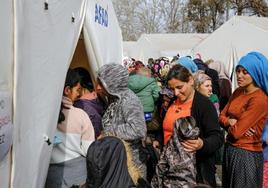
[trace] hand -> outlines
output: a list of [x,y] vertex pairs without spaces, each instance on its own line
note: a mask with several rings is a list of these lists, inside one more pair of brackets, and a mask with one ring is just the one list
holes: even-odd
[[233,118],[229,118],[228,122],[229,120],[229,125],[232,126],[235,124],[236,124],[237,120]]
[[245,132],[244,135],[244,136],[249,137],[254,135],[255,131],[253,128],[251,128]]
[[159,148],[160,145],[158,141],[156,140],[154,140],[152,144],[154,148]]
[[97,140],[99,140],[103,138],[104,138],[104,134],[102,132],[97,138]]
[[185,151],[190,152],[195,152],[203,147],[203,140],[200,138],[193,140],[187,140],[183,142],[182,143],[183,146]]

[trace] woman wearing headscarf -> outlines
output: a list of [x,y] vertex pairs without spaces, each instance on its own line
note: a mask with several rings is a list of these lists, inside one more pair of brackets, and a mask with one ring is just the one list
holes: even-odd
[[198,68],[194,61],[189,57],[187,55],[186,57],[182,57],[177,60],[177,64],[180,64],[185,67],[192,73],[193,73],[197,72]]
[[[145,165],[146,157],[141,154],[143,154],[142,141],[145,139],[147,130],[146,127],[142,105],[139,99],[128,87],[128,73],[126,68],[121,65],[112,63],[113,64],[107,64],[102,66],[99,71],[97,77],[98,83],[97,88],[97,92],[102,95],[106,97],[108,103],[108,107],[105,112],[102,118],[103,132],[102,134],[105,136],[114,136],[118,137],[126,142],[130,147],[130,151],[134,161],[135,165],[138,169],[138,178],[146,178],[146,167]],[[137,179],[133,180],[136,185]]]
[[220,110],[221,112],[227,103],[232,93],[232,88],[231,81],[229,78],[223,63],[219,61],[214,61],[212,60],[209,64],[208,62],[208,67],[217,71],[219,76],[219,86],[220,94],[219,98],[220,104]]
[[216,70],[209,68],[207,64],[204,63],[202,59],[195,59],[193,60],[196,65],[197,65],[198,69],[199,70],[203,70],[205,73],[206,74],[212,79],[212,85],[213,93],[217,95],[218,97],[220,96],[219,79],[218,72]]
[[261,188],[262,186],[263,163],[262,146],[261,136],[268,113],[268,62],[267,58],[260,53],[256,52],[252,52],[241,58],[236,68],[237,81],[239,87],[235,90],[227,104],[220,115],[220,122],[223,127],[228,133],[225,146],[223,164],[223,187],[252,187]]
[[86,187],[89,188],[128,188],[134,186],[128,170],[127,163],[127,156],[125,148],[123,142],[119,139],[115,137],[108,136],[100,139],[92,143],[88,150],[87,157],[87,171],[88,171]]
[[212,79],[202,71],[198,71],[194,76],[194,86],[197,91],[203,95],[209,98],[209,99],[213,104],[216,110],[219,115],[219,100],[217,96],[218,95],[213,94],[212,91]]

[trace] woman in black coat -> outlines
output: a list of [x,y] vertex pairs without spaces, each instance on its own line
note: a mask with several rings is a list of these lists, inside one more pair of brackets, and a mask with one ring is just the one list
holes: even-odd
[[164,143],[166,144],[171,136],[176,119],[192,115],[195,119],[196,123],[200,130],[200,134],[198,139],[184,141],[182,144],[186,152],[196,152],[197,183],[203,183],[208,184],[213,187],[216,187],[215,174],[215,152],[222,146],[223,142],[223,135],[221,134],[220,127],[218,121],[218,116],[215,108],[208,98],[195,91],[193,84],[194,84],[193,77],[189,71],[184,67],[180,65],[174,65],[170,70],[167,76],[167,80],[169,88],[173,91],[174,95],[177,97],[173,104],[169,108],[166,114],[165,118],[163,122],[164,138]]

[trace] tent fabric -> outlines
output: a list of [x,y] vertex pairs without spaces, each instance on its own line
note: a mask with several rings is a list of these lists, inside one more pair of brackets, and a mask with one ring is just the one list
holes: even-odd
[[11,174],[11,165],[10,160],[11,156],[10,152],[8,153],[12,139],[12,130],[11,123],[9,120],[9,123],[5,122],[5,117],[9,116],[9,118],[12,118],[12,112],[11,114],[12,104],[12,72],[13,50],[13,45],[12,47],[13,37],[12,33],[13,29],[12,1],[8,0],[2,0],[0,8],[0,39],[1,43],[0,48],[0,108],[0,153],[0,177],[1,187],[5,188],[9,186],[9,182]]
[[[99,0],[90,0],[88,2],[83,29],[84,36],[85,40],[85,43],[90,62],[98,62],[93,64],[92,70],[96,70],[103,64],[112,63],[116,63],[121,64],[122,58],[122,39],[121,30],[118,23],[116,15],[113,8],[112,1],[107,0],[103,1]],[[96,72],[93,72],[93,74],[96,78]]]
[[200,53],[204,61],[211,59],[218,60],[224,63],[230,75],[233,79],[232,80],[233,89],[235,89],[237,85],[236,83],[235,74],[233,74],[234,69],[238,62],[241,57],[245,55],[251,51],[257,51],[263,54],[268,58],[268,45],[263,41],[268,41],[268,17],[260,17],[234,16],[228,21],[215,31],[208,37],[192,49],[192,54]]
[[142,34],[135,44],[135,42],[123,42],[124,48],[124,55],[130,55],[135,58],[147,62],[148,58],[153,58],[155,59],[163,56],[168,57],[172,57],[178,54],[178,52],[181,56],[185,56],[190,54],[192,48],[209,36],[209,34],[203,34],[176,33],[172,34]]
[[13,24],[12,5],[12,1],[6,0],[5,0],[1,2],[0,11],[1,14],[0,19],[1,28],[0,31],[0,39],[1,43],[0,48],[0,91],[3,90],[11,89],[12,85],[12,66],[13,56],[13,52],[12,48],[13,48],[12,44]]
[[64,82],[67,70],[70,64],[83,26],[87,51],[90,58],[90,67],[94,74],[101,65],[111,62],[115,62],[120,63],[122,56],[122,41],[121,32],[118,25],[111,2],[108,0],[84,0],[44,1],[29,0],[25,1],[14,0],[14,1],[5,0],[1,3],[0,10],[0,39],[1,43],[0,48],[0,91],[8,91],[12,89],[9,95],[13,103],[13,117],[14,129],[13,134],[12,167],[9,163],[10,155],[0,163],[0,177],[1,187],[43,187],[45,182],[48,167],[52,148],[52,144],[49,144],[53,139],[57,121],[61,100]]
[[[52,145],[48,145],[44,138],[47,137],[52,141],[56,127],[63,87],[66,74],[79,37],[83,22],[86,4],[86,0],[78,0],[74,1],[70,0],[60,1],[48,1],[48,9],[45,10],[44,1],[29,0],[27,1],[15,1],[16,19],[16,35],[15,48],[16,54],[14,79],[15,83],[14,98],[16,106],[14,110],[14,142],[13,146],[12,187],[42,187],[45,181],[52,148]],[[74,22],[71,21],[74,16]]]

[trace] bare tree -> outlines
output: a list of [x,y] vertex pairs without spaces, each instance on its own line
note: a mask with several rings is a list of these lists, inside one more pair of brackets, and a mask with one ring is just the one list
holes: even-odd
[[229,1],[230,7],[235,11],[237,15],[245,15],[243,14],[249,15],[266,16],[268,16],[268,14],[267,1],[263,0],[226,0]]
[[138,19],[137,21],[139,22],[142,34],[143,33],[156,33],[163,32],[163,28],[162,26],[164,22],[162,18],[162,13],[160,9],[160,1],[158,0],[140,0],[140,3],[137,10],[136,15]]
[[231,9],[235,10],[237,15],[242,15],[243,11],[248,8],[249,8],[249,1],[247,0],[227,0],[230,2],[231,8]]
[[218,28],[223,22],[224,20],[223,16],[225,12],[225,1],[219,0],[206,0],[202,1],[198,0],[189,0],[187,7],[187,20],[191,23],[194,28],[195,31],[198,32],[203,33],[208,32],[212,32]]
[[169,33],[174,33],[179,31],[179,28],[181,24],[181,13],[182,5],[183,5],[180,0],[167,0],[165,1],[160,1],[159,7],[163,17],[164,21],[165,22],[163,26],[165,31]]
[[163,18],[162,13],[160,9],[160,0],[137,0],[133,1],[125,0],[113,0],[113,3],[118,19],[122,31],[123,39],[126,40],[137,40],[142,33],[155,33],[164,32],[163,25],[166,22],[161,18]]
[[139,1],[133,1],[133,2],[126,0],[113,0],[113,4],[117,17],[118,21],[122,31],[123,40],[135,40],[139,37],[137,33],[133,31],[137,30],[135,29],[136,23],[135,25],[136,20],[135,13],[136,15],[136,10],[139,4]]
[[253,15],[268,17],[268,11],[267,2],[262,0],[251,0],[250,3],[250,5]]
[[130,0],[112,0],[122,32],[123,38],[125,41],[130,40],[137,40],[142,33],[171,33],[184,32],[182,33],[196,32],[203,33],[212,32],[218,28],[225,21],[229,19],[229,13],[240,15],[247,15],[268,16],[267,0]]
[[209,25],[210,19],[208,15],[209,8],[207,5],[207,1],[193,0],[189,0],[187,7],[188,11],[187,12],[187,21],[191,22],[193,27],[195,28],[196,32],[201,33],[205,33],[209,31]]
[[224,1],[220,0],[208,0],[208,6],[210,7],[209,16],[211,20],[210,23],[212,31],[216,30],[224,21],[223,18],[223,16],[225,12],[225,5],[226,5]]

